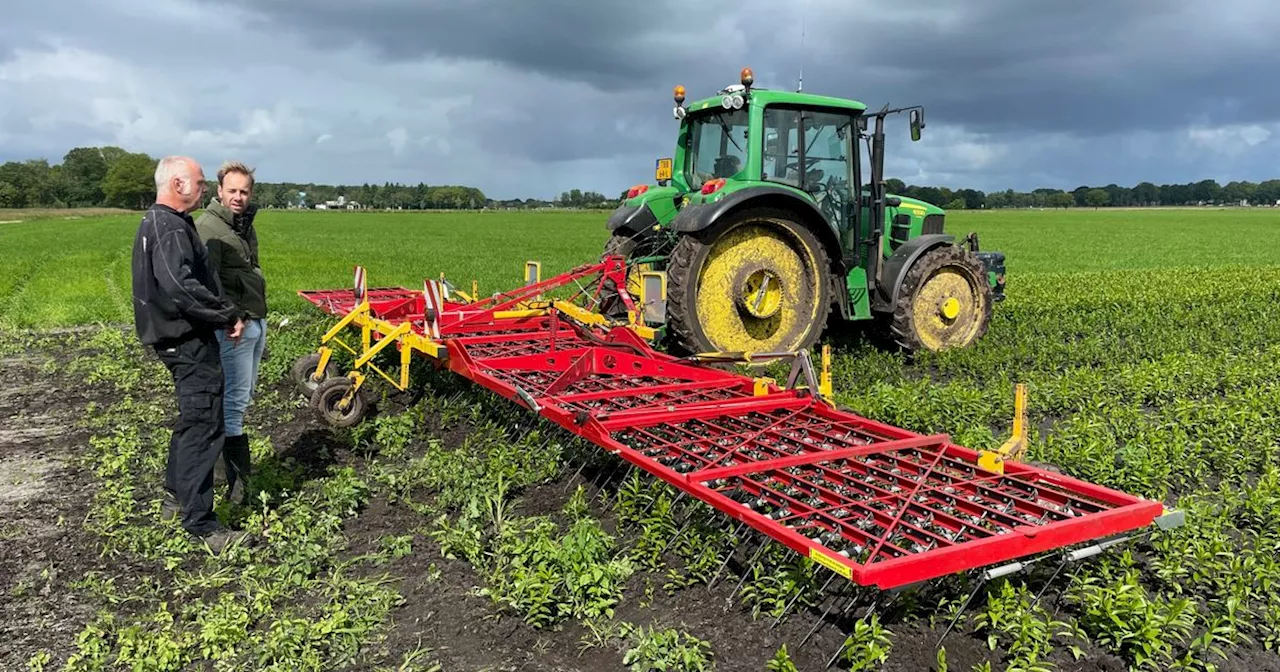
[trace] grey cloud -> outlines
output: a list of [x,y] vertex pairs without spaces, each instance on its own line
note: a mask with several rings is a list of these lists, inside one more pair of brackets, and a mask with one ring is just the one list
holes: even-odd
[[[1280,91],[1268,84],[1280,76],[1270,43],[1280,28],[1280,8],[1272,0],[1076,2],[981,0],[964,4],[927,0],[895,8],[831,0],[800,0],[795,4],[748,0],[730,6],[664,0],[659,5],[613,2],[382,1],[365,3],[227,0],[172,0],[159,9],[144,0],[66,0],[60,3],[20,3],[9,9],[0,32],[0,161],[43,156],[56,161],[72,146],[111,142],[156,155],[188,150],[209,161],[242,156],[279,181],[474,183],[495,197],[553,196],[574,187],[612,193],[650,178],[654,157],[671,155],[676,125],[670,114],[670,86],[682,83],[696,99],[735,81],[740,67],[751,66],[764,87],[793,88],[802,65],[806,91],[858,98],[870,105],[924,103],[931,122],[922,143],[909,143],[901,119],[890,130],[889,171],[909,181],[989,189],[1202,179],[1265,179],[1273,176],[1280,137]],[[23,49],[48,56],[51,69],[21,81],[4,78],[5,68],[34,62]]]

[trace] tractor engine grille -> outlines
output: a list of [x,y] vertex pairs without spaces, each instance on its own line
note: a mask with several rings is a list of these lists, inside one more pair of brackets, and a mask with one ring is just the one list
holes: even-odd
[[935,213],[924,216],[922,231],[923,234],[939,234],[943,233],[944,215]]

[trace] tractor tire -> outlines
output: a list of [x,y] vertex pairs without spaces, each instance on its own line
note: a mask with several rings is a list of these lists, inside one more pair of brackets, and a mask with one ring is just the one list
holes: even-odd
[[829,257],[821,241],[789,211],[772,208],[751,208],[734,214],[708,231],[680,236],[667,265],[668,300],[667,311],[672,349],[689,354],[708,352],[737,352],[760,353],[809,349],[823,333],[833,304]]
[[973,253],[959,246],[945,246],[932,249],[920,257],[906,272],[894,310],[888,323],[888,336],[900,347],[910,352],[921,350],[937,351],[969,347],[985,335],[991,320],[993,300],[986,269]]

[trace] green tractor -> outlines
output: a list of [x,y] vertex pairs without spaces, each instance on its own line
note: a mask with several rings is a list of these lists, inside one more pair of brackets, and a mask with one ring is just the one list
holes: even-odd
[[[944,231],[944,211],[934,205],[884,192],[885,119],[889,115],[909,111],[911,139],[917,142],[926,123],[920,106],[868,113],[864,104],[853,100],[753,87],[753,73],[746,67],[739,83],[685,107],[684,87],[676,86],[674,115],[680,122],[674,158],[658,159],[655,184],[633,186],[606,224],[611,234],[603,254],[625,256],[629,260],[628,293],[644,300],[644,321],[659,326],[676,350],[691,353],[724,352],[791,352],[811,348],[824,331],[833,310],[844,320],[873,320],[895,344],[909,351],[967,347],[986,334],[994,302],[1004,299],[1004,255],[997,252],[979,252],[976,234],[960,240]],[[611,301],[604,310],[617,315],[619,302]]]

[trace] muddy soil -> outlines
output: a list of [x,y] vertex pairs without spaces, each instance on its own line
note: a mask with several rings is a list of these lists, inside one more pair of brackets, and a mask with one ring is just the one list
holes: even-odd
[[41,649],[52,650],[59,659],[70,653],[72,641],[95,610],[69,584],[108,564],[98,557],[95,538],[81,526],[93,494],[93,474],[76,462],[87,448],[89,433],[75,425],[88,401],[108,402],[107,395],[53,374],[40,371],[46,353],[29,353],[0,358],[0,380],[5,381],[0,393],[0,643],[0,669],[26,669],[29,658]]

